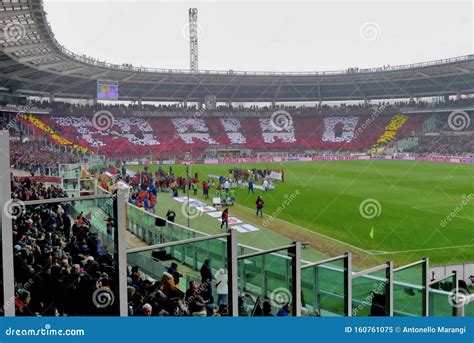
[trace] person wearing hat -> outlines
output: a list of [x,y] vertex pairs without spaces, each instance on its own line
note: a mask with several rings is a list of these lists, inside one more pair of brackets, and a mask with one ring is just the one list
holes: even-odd
[[162,278],[161,291],[169,298],[179,297],[181,300],[184,296],[184,295],[182,291],[176,286],[173,276],[169,272],[165,271],[166,272],[163,272]]

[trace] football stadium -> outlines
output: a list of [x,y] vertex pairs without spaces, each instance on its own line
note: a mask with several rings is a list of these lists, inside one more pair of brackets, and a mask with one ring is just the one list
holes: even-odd
[[[114,63],[68,50],[56,37],[49,20],[44,0],[3,0],[0,6],[0,110],[1,301],[3,317],[35,316],[210,317],[238,316],[353,317],[474,316],[474,54],[406,64],[307,72],[215,70],[199,69],[200,8],[191,6],[184,14],[188,69],[154,68]],[[359,31],[369,41],[380,33],[375,22]],[[350,54],[345,56],[347,66],[353,65]]]

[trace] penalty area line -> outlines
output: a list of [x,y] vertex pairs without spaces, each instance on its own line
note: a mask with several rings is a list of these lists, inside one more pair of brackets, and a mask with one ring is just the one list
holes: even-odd
[[372,254],[377,255],[385,255],[392,254],[407,253],[425,251],[439,250],[446,249],[450,249],[467,248],[474,247],[474,245],[461,245],[459,246],[451,246],[445,247],[427,248],[420,249],[404,250],[388,252],[375,252]]
[[[292,226],[308,232],[325,238],[336,242],[343,245],[350,247],[354,249],[370,255],[376,255],[369,250],[366,250],[351,244],[323,234],[312,230],[293,223],[288,222],[277,217],[272,217],[275,221],[275,219],[284,223],[290,226]],[[250,212],[255,212],[254,210],[246,206],[240,204],[236,204],[237,206],[242,208]],[[265,214],[266,218],[270,218],[271,217]],[[269,228],[264,228],[267,229]]]
[[[429,210],[424,208],[414,207],[410,207],[413,209],[420,211],[428,212],[431,213],[441,215],[448,217],[450,213],[448,213],[448,214],[437,211]],[[469,217],[462,216],[457,214],[457,215],[453,216],[456,218],[459,218],[470,221],[474,221],[474,219]]]

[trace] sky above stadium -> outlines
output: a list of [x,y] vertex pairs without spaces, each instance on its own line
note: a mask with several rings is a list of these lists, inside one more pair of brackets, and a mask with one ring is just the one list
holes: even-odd
[[473,7],[471,1],[365,1],[237,1],[196,1],[192,2],[175,0],[166,1],[98,0],[93,1],[45,0],[45,7],[50,23],[58,41],[71,51],[119,64],[128,63],[138,66],[185,69],[189,69],[188,7],[198,7],[199,37],[199,69],[281,71],[312,71],[339,70],[354,67],[364,68],[413,63],[473,54]]

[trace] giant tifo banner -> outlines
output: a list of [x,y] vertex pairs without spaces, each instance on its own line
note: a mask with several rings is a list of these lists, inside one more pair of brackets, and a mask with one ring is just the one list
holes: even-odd
[[[39,133],[48,134],[61,144],[75,147],[83,150],[101,154],[107,157],[116,157],[139,158],[147,155],[153,160],[167,158],[183,151],[195,152],[227,147],[233,150],[247,149],[265,151],[269,148],[285,150],[297,148],[308,149],[321,148],[327,150],[341,149],[356,150],[369,149],[383,137],[386,144],[391,138],[386,136],[384,128],[397,116],[382,116],[375,118],[370,130],[361,130],[365,124],[364,117],[353,116],[303,117],[296,116],[281,125],[269,116],[265,118],[229,117],[218,118],[212,117],[162,117],[158,118],[144,117],[114,117],[109,111],[98,111],[94,116],[29,115],[21,117],[21,121]],[[422,131],[422,124],[428,116],[423,114],[410,116],[397,130],[396,138],[401,139]],[[285,159],[276,157],[267,161],[281,162]],[[240,163],[237,161],[227,160],[223,163]]]

